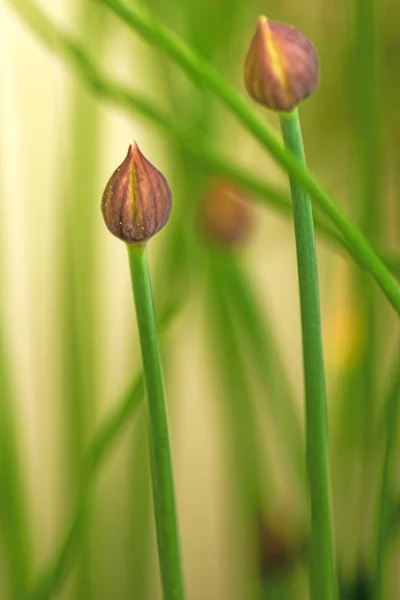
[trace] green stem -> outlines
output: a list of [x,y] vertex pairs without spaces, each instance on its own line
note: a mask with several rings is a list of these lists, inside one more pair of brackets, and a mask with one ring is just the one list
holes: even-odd
[[391,375],[389,381],[389,386],[385,402],[386,420],[385,445],[382,475],[380,490],[380,494],[377,537],[376,548],[376,556],[374,586],[374,600],[382,600],[384,597],[384,574],[385,558],[391,522],[391,518],[393,505],[392,474],[392,463],[396,448],[396,442],[399,422],[400,400],[400,350],[396,352]]
[[128,250],[142,357],[149,414],[149,436],[152,482],[159,560],[164,598],[166,600],[183,600],[184,596],[174,493],[167,418],[158,345],[156,324],[148,268],[146,247],[142,245],[129,245]]
[[[333,538],[331,519],[327,413],[323,355],[317,267],[311,199],[297,184],[291,177],[290,181],[292,196],[297,256],[302,326],[306,419],[306,453],[310,492],[311,510],[311,567],[310,574],[311,596],[312,600],[336,600],[338,593],[334,560]],[[281,115],[281,125],[285,145],[305,166],[306,164],[298,111]]]
[[131,472],[131,485],[130,500],[132,504],[128,544],[128,565],[130,574],[129,579],[133,596],[145,600],[151,597],[153,590],[150,585],[152,548],[152,528],[150,468],[148,458],[147,420],[145,414],[141,414],[136,426],[131,445],[129,468]]
[[[385,211],[384,198],[385,165],[382,159],[382,122],[380,109],[382,89],[380,78],[379,12],[377,0],[358,0],[354,3],[355,19],[353,68],[352,79],[355,83],[354,90],[353,122],[355,127],[356,155],[357,159],[359,196],[358,216],[361,229],[375,244],[382,236],[382,217]],[[356,279],[357,303],[363,316],[365,337],[360,362],[360,369],[356,371],[358,387],[357,420],[361,423],[360,439],[361,465],[360,472],[361,480],[358,505],[358,548],[360,569],[365,569],[368,563],[371,544],[370,532],[365,527],[365,520],[370,518],[370,508],[364,498],[372,498],[375,502],[375,496],[371,492],[375,485],[371,469],[374,452],[371,443],[371,430],[374,422],[377,403],[378,385],[378,375],[382,368],[381,360],[384,354],[381,347],[382,338],[381,333],[384,326],[380,309],[380,299],[366,274],[361,272]]]
[[[37,36],[56,53],[74,67],[80,76],[95,95],[112,103],[132,113],[139,114],[156,124],[169,138],[174,140],[185,150],[189,151],[198,161],[200,165],[213,173],[225,176],[261,197],[263,202],[287,216],[290,209],[290,203],[280,189],[265,182],[216,152],[212,146],[203,139],[202,133],[196,130],[188,130],[182,127],[180,122],[165,114],[140,94],[128,89],[102,74],[97,68],[83,47],[74,39],[56,27],[34,3],[28,0],[14,0],[13,7],[30,26]],[[400,273],[400,260],[398,255],[382,251],[378,255],[370,247],[363,250],[355,249],[351,241],[326,224],[319,216],[315,214],[314,219],[319,233],[337,248],[342,248],[359,264],[370,272],[375,269],[376,259],[387,264],[395,273]],[[339,218],[347,222],[341,228],[353,228],[342,212]],[[388,295],[376,276],[375,278],[382,290]],[[361,245],[365,245],[365,238]],[[370,260],[372,252],[374,258]]]
[[400,314],[400,286],[377,255],[369,241],[357,227],[350,222],[340,208],[321,186],[317,180],[310,175],[299,158],[290,153],[286,152],[269,128],[249,106],[247,102],[220,76],[217,70],[153,17],[145,14],[134,8],[128,8],[117,0],[97,0],[101,4],[106,5],[128,25],[146,39],[162,48],[196,83],[201,84],[213,91],[220,99],[273,157],[278,164],[290,173],[293,180],[316,201],[320,208],[331,220],[345,239],[352,247],[355,258],[374,278],[398,314]]

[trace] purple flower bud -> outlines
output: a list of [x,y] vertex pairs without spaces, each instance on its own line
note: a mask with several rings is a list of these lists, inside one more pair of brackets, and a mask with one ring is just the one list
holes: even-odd
[[171,192],[166,179],[141,153],[136,143],[132,143],[129,147],[127,156],[111,177],[104,192],[102,200],[102,213],[107,227],[111,233],[128,244],[141,243],[145,242],[162,229],[168,220],[171,209]]
[[244,78],[246,88],[250,96],[257,102],[270,109],[281,112],[290,112],[303,100],[310,96],[315,90],[318,84],[319,76],[319,62],[317,52],[309,40],[299,31],[287,25],[274,23],[262,15],[258,20],[256,32],[253,38],[246,58]]

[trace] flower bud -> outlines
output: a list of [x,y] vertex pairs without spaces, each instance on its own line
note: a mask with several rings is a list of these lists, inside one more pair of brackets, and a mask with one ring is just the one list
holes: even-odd
[[286,522],[282,520],[285,517],[281,516],[279,520],[275,519],[267,522],[263,520],[259,520],[258,541],[259,564],[261,577],[265,580],[274,575],[282,574],[284,572],[291,569],[297,557],[298,548],[298,544]]
[[129,148],[127,156],[111,177],[104,192],[102,200],[102,213],[107,227],[111,233],[128,244],[141,243],[145,242],[163,228],[167,221],[171,210],[171,191],[165,178],[142,154],[134,142]]
[[250,96],[257,102],[270,109],[281,112],[290,112],[303,100],[310,96],[315,90],[318,84],[319,76],[319,62],[317,52],[309,40],[299,31],[287,25],[272,22],[262,15],[258,20],[256,32],[252,40],[245,62],[245,86]]
[[240,190],[227,183],[219,181],[212,184],[212,185],[203,199],[201,221],[206,234],[209,238],[223,246],[235,246],[242,245],[247,242],[253,227],[253,215],[251,205]]

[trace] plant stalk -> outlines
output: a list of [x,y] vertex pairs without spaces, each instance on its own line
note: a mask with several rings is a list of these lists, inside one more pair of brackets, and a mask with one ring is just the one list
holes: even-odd
[[184,594],[175,503],[167,418],[157,337],[157,332],[147,258],[146,245],[128,245],[128,250],[142,357],[149,418],[149,435],[151,470],[155,519],[159,560],[164,600],[183,600]]
[[380,485],[380,495],[378,509],[377,538],[376,541],[376,556],[373,600],[381,600],[384,598],[384,574],[385,560],[388,543],[388,536],[390,529],[394,498],[393,489],[393,462],[395,457],[397,436],[399,423],[400,405],[400,351],[397,349],[389,381],[389,387],[387,393],[385,404],[385,415],[386,425],[384,451],[382,473]]
[[[310,591],[312,600],[334,600],[338,598],[338,592],[334,562],[333,536],[332,532],[328,446],[328,434],[325,384],[317,265],[311,200],[307,193],[298,185],[296,180],[290,177],[296,243],[303,341],[303,362],[305,389],[306,429],[306,454],[310,493],[311,511],[311,546]],[[281,115],[281,127],[286,148],[306,167],[305,157],[298,111]]]
[[[355,144],[358,172],[358,216],[360,227],[364,233],[375,245],[382,237],[383,216],[385,212],[385,163],[383,159],[382,96],[381,74],[380,11],[379,2],[372,0],[366,3],[362,0],[356,0],[353,9],[355,13],[354,50],[352,78],[354,82],[352,116],[354,124]],[[358,452],[361,454],[360,483],[358,507],[358,558],[360,570],[366,570],[369,561],[371,545],[370,529],[365,527],[365,523],[371,520],[377,498],[371,491],[377,484],[373,472],[374,453],[371,432],[376,415],[377,404],[382,393],[379,387],[379,373],[382,369],[383,347],[385,337],[385,320],[382,313],[382,306],[369,277],[364,273],[359,273],[356,282],[356,297],[364,322],[364,341],[359,370],[357,416],[361,426]]]

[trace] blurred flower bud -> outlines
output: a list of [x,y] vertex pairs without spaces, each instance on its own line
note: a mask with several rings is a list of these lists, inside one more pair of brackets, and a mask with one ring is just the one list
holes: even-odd
[[266,17],[262,16],[258,19],[256,32],[252,40],[245,62],[245,85],[249,94],[255,101],[272,110],[283,112],[290,112],[303,100],[310,96],[315,90],[318,84],[319,74],[319,62],[315,48],[305,36],[295,29],[287,25],[270,22]]
[[223,246],[229,246],[229,247],[242,245],[247,242],[253,228],[253,214],[251,205],[240,190],[227,183],[220,181],[213,183],[204,198],[202,206],[202,225],[205,232],[209,238]]
[[263,579],[282,574],[293,566],[298,552],[298,545],[293,537],[293,533],[285,522],[279,521],[275,517],[267,522],[260,518],[259,527],[259,561],[261,573]]
[[103,195],[102,202],[102,213],[107,227],[113,235],[129,244],[145,242],[163,228],[169,217],[171,209],[171,191],[165,178],[142,154],[134,142],[129,148],[126,158],[110,178]]

